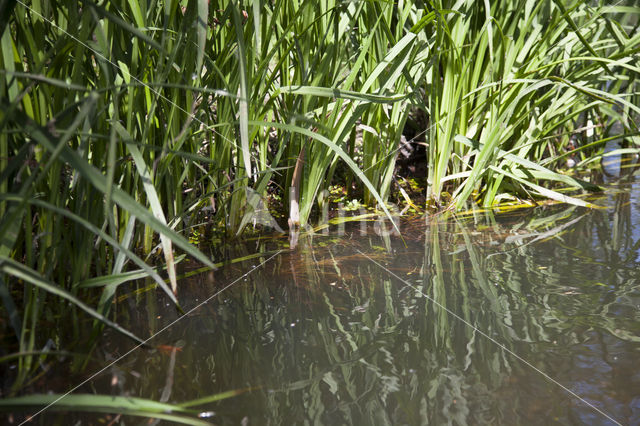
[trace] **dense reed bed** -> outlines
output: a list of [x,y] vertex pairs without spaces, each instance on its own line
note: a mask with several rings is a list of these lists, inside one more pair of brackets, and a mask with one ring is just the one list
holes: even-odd
[[[37,369],[36,355],[50,336],[57,336],[57,347],[65,348],[79,337],[79,329],[60,323],[48,330],[41,329],[42,319],[54,320],[69,308],[95,317],[95,337],[106,325],[141,340],[108,319],[119,284],[148,276],[178,304],[174,249],[213,267],[213,260],[189,242],[193,227],[205,222],[238,234],[253,220],[258,197],[282,200],[292,225],[309,223],[315,207],[327,202],[326,189],[337,183],[389,214],[385,202],[394,199],[394,172],[405,129],[413,128],[409,142],[427,145],[425,178],[428,205],[440,208],[466,209],[476,204],[491,206],[504,200],[549,198],[584,206],[589,203],[563,194],[563,189],[596,190],[597,185],[562,173],[569,158],[580,167],[595,167],[607,140],[623,137],[622,153],[636,152],[638,141],[633,116],[637,111],[638,8],[619,2],[614,5],[564,1],[353,2],[276,0],[272,2],[162,1],[6,1],[0,15],[0,273],[3,314],[15,335],[17,352],[22,353],[15,389],[22,387]],[[623,135],[613,133],[613,123],[622,123]]]

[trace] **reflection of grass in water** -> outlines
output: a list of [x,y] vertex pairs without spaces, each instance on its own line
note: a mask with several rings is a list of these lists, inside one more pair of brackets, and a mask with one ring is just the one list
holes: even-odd
[[[489,424],[499,418],[506,423],[530,420],[540,411],[527,409],[530,401],[524,389],[509,380],[527,376],[522,367],[476,333],[448,318],[447,314],[414,291],[389,280],[353,255],[354,248],[363,249],[377,240],[373,235],[346,243],[318,248],[317,239],[301,242],[298,250],[282,256],[278,268],[224,295],[225,304],[209,307],[211,314],[202,314],[186,336],[201,336],[204,330],[212,330],[206,339],[196,337],[202,353],[210,353],[211,363],[188,371],[185,377],[217,377],[216,387],[202,385],[202,392],[215,392],[249,383],[266,387],[232,402],[204,407],[217,410],[225,419],[235,419],[248,403],[273,421],[374,422],[380,415],[394,422],[446,421],[454,417],[462,423],[480,414]],[[555,339],[562,344],[576,343],[567,332],[584,320],[563,315],[562,298],[542,302],[546,293],[530,292],[531,281],[567,287],[562,278],[534,262],[522,261],[535,256],[539,244],[503,243],[514,229],[542,234],[570,222],[570,208],[554,208],[540,216],[532,217],[525,223],[499,217],[485,219],[492,227],[477,235],[469,222],[421,225],[426,233],[422,261],[415,261],[413,244],[401,256],[373,250],[372,257],[399,275],[408,275],[413,284],[471,323],[493,331],[493,336],[515,351],[526,351],[531,342],[541,345]],[[553,394],[562,417],[564,400],[537,379],[539,389]],[[493,396],[506,386],[513,392],[508,403]],[[576,229],[593,218],[591,214],[570,226]],[[497,250],[507,251],[504,255],[487,257]],[[542,355],[532,352],[532,362]],[[503,241],[495,247],[487,241]],[[565,240],[575,233],[564,233]]]
[[[504,330],[497,335],[506,342],[513,341],[514,336],[519,336],[526,341],[534,337],[536,331],[554,325],[548,323],[550,317],[545,320],[546,324],[538,323],[537,316],[533,315],[524,321],[520,319],[514,323],[507,319],[517,316],[516,312],[511,312],[508,304],[504,305],[504,293],[514,293],[514,303],[519,299],[517,295],[522,285],[517,283],[518,277],[511,275],[510,282],[501,287],[494,286],[495,277],[491,276],[491,269],[496,268],[485,262],[485,258],[477,251],[482,250],[474,245],[464,228],[458,228],[457,234],[463,236],[466,252],[456,260],[454,256],[450,262],[453,266],[448,273],[444,271],[438,229],[434,224],[427,245],[426,253],[434,253],[427,257],[426,264],[431,265],[434,272],[428,287],[436,301],[444,306],[461,307],[465,317],[471,319],[480,315],[479,311],[471,309],[471,302],[457,300],[461,294],[468,294],[465,276],[468,268],[463,265],[470,261],[473,279],[477,287],[472,292],[476,293],[480,290],[483,299],[491,303],[486,311],[480,310],[495,320],[489,328],[495,331]],[[432,315],[431,323],[437,331],[427,340],[446,353],[452,349],[451,341],[457,333],[456,328],[434,310],[427,309],[427,319]],[[563,226],[563,220],[573,226],[581,220],[566,220],[568,211],[561,211],[545,218],[536,218],[530,222],[532,230],[541,229],[540,233],[549,232],[547,238],[557,237]],[[533,269],[521,273],[530,275],[539,271],[545,277],[543,281],[550,285],[559,278],[545,273],[546,269],[541,269],[532,264]],[[484,355],[479,356],[469,345],[467,355],[462,354],[462,358],[481,364],[487,359]],[[459,282],[461,287],[455,289],[455,280],[446,279],[456,267],[460,278]],[[479,337],[468,336],[470,344],[474,343],[479,344],[479,350],[492,350],[478,341]],[[568,318],[564,315],[558,315],[556,324],[566,324],[560,329],[560,333],[567,327],[566,322]],[[507,372],[514,366],[506,358],[501,358]],[[572,322],[577,325],[582,321],[575,317]],[[544,340],[548,338],[543,334],[535,338]],[[461,377],[470,377],[467,370]],[[517,302],[512,307],[520,310]],[[363,305],[363,310],[372,305]],[[487,322],[477,321],[485,326]],[[493,383],[501,383],[499,379]],[[556,315],[562,312],[557,310]],[[531,418],[529,414],[524,417]],[[525,249],[526,245],[519,248]],[[417,311],[413,311],[414,317]]]
[[[398,299],[395,287],[389,282],[382,282],[370,267],[336,256],[345,284],[341,292],[327,285],[324,274],[318,273],[317,263],[309,257],[309,267],[303,269],[308,285],[303,288],[291,283],[289,293],[305,295],[316,302],[305,305],[306,311],[288,309],[283,318],[277,310],[265,309],[265,301],[272,306],[287,306],[291,297],[288,293],[273,292],[273,287],[281,288],[282,284],[270,287],[258,282],[226,296],[249,303],[243,311],[259,313],[248,327],[234,331],[235,340],[252,341],[242,333],[261,335],[264,329],[274,333],[275,351],[262,353],[273,360],[272,380],[282,384],[277,392],[266,393],[270,416],[276,420],[279,416],[292,416],[291,407],[308,401],[316,407],[319,418],[333,418],[330,412],[350,421],[371,421],[374,414],[386,416],[390,406],[398,406],[391,417],[399,420],[406,419],[406,412],[417,411],[420,401],[396,400],[396,391],[407,386],[417,386],[414,391],[424,394],[428,391],[417,383],[410,385],[421,373],[397,370],[406,355],[390,350],[399,346],[393,333],[407,325],[421,308],[412,301],[409,293]],[[431,387],[449,389],[442,396],[450,395],[449,408],[454,409],[453,399],[462,408],[461,379],[454,379],[453,371],[445,370],[450,378],[441,383],[432,380]],[[314,341],[314,359],[291,358],[290,354],[305,353],[304,347]],[[259,365],[265,364],[260,347],[251,345],[251,366],[260,358]],[[222,335],[212,349],[215,353],[234,344]],[[296,334],[297,328],[303,326],[304,319],[317,317],[316,327],[305,327],[303,334]],[[298,375],[293,384],[285,379],[291,375],[283,373],[280,380],[277,375],[293,368]],[[217,315],[221,323],[212,322],[211,327],[224,328],[224,316]],[[413,347],[420,344],[421,338],[411,338],[407,343]],[[438,369],[430,374],[435,379],[443,372]],[[351,309],[340,308],[351,299]],[[291,316],[307,312],[302,318]],[[226,366],[224,370],[233,370],[234,366]],[[278,298],[286,298],[287,302],[279,302]],[[269,294],[268,299],[258,294]],[[360,403],[370,408],[357,407]],[[281,264],[286,269],[288,261]],[[433,349],[433,357],[439,351]]]
[[[273,422],[327,422],[374,423],[382,417],[393,423],[445,422],[455,418],[459,423],[474,421],[513,423],[524,422],[545,414],[529,408],[531,388],[550,393],[555,400],[554,411],[563,419],[566,400],[535,378],[527,389],[512,381],[530,378],[523,367],[472,330],[457,323],[441,309],[415,291],[390,280],[386,275],[353,255],[354,247],[362,250],[381,241],[372,235],[346,243],[317,248],[317,239],[301,242],[298,251],[284,254],[268,271],[257,271],[257,276],[240,287],[232,288],[198,314],[186,328],[173,332],[188,343],[178,356],[184,361],[175,385],[206,395],[253,385],[262,388],[232,400],[202,405],[202,410],[215,410],[224,421],[238,421],[247,412]],[[478,235],[469,221],[417,224],[412,231],[423,228],[425,240],[417,250],[413,244],[395,254],[375,250],[371,256],[408,280],[420,290],[479,328],[492,331],[492,336],[516,352],[528,353],[532,362],[546,363],[543,348],[580,343],[575,330],[593,327],[600,313],[579,318],[565,313],[567,296],[586,311],[595,312],[600,303],[598,297],[588,300],[581,295],[563,295],[555,291],[567,287],[566,279],[554,272],[566,265],[566,249],[559,244],[549,256],[560,259],[555,269],[536,261],[548,243],[523,244],[526,240],[503,241],[515,231],[542,235],[572,221],[572,207],[554,207],[524,222],[515,222],[515,217],[482,217],[490,227]],[[594,211],[565,229],[550,234],[549,238],[563,238],[568,246],[577,246],[593,238],[589,226],[595,218],[607,221],[604,214]],[[158,380],[151,377],[132,383],[133,395],[154,395]],[[238,248],[231,257],[244,260],[223,273],[228,277],[252,266],[247,249]],[[638,277],[629,270],[616,296],[632,295]],[[610,318],[598,323],[605,330],[628,329],[634,324]],[[208,282],[202,275],[198,283],[204,296],[224,281],[216,271],[216,282]],[[622,220],[631,207],[623,202],[615,213]],[[507,387],[512,393],[507,401],[497,397]],[[535,283],[545,283],[538,291],[531,291]],[[420,249],[421,259],[412,256]],[[142,358],[135,370],[145,365]],[[488,257],[499,250],[505,253]],[[600,286],[593,287],[595,297]]]
[[[297,251],[283,255],[277,267],[245,285],[231,290],[217,306],[210,306],[182,337],[194,336],[209,361],[189,367],[183,380],[199,377],[216,377],[216,383],[200,384],[201,392],[214,392],[250,383],[265,388],[232,402],[204,407],[217,410],[223,418],[232,420],[249,405],[273,422],[304,421],[371,423],[382,417],[394,422],[446,421],[455,417],[460,422],[477,420],[478,412],[487,423],[514,423],[530,421],[545,414],[530,408],[532,388],[549,394],[560,420],[565,416],[566,398],[539,379],[531,379],[525,368],[476,332],[447,317],[446,313],[420,294],[388,279],[353,256],[354,247],[361,250],[377,240],[372,235],[348,243],[317,248],[316,240],[301,243]],[[523,222],[498,217],[482,219],[491,226],[481,234],[473,233],[473,224],[467,221],[426,224],[422,261],[415,262],[413,244],[400,256],[374,250],[372,257],[399,275],[408,275],[413,285],[472,324],[491,332],[493,337],[532,362],[546,364],[545,350],[579,344],[581,331],[598,325],[603,329],[629,329],[633,323],[590,316],[569,316],[566,312],[568,297],[585,311],[596,312],[600,298],[585,299],[583,294],[562,294],[568,287],[566,278],[555,272],[567,266],[566,249],[559,245],[547,256],[555,258],[558,266],[540,264],[537,260],[550,242],[527,243],[526,238],[504,242],[507,237],[517,235],[560,237],[571,246],[583,245],[586,257],[594,234],[587,232],[594,218],[607,218],[597,211],[573,221],[572,207],[554,207]],[[630,275],[625,288],[617,290],[620,296],[631,293],[638,276]],[[511,392],[508,401],[494,397],[507,389]],[[524,389],[515,381],[528,379],[534,384]],[[623,203],[615,214],[622,215],[630,208]],[[590,286],[594,297],[599,294],[600,285]]]

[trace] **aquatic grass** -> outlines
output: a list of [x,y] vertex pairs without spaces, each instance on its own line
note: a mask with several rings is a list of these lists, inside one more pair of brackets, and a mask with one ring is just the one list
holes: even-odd
[[[6,280],[5,305],[13,314],[17,289],[24,288],[22,328],[14,321],[22,352],[36,349],[40,329],[37,325],[45,300],[42,289],[67,297],[77,307],[94,312],[79,301],[83,291],[73,285],[92,276],[119,274],[127,262],[135,261],[177,302],[162,279],[133,252],[141,247],[150,252],[154,232],[159,234],[174,293],[176,288],[172,246],[178,246],[212,268],[212,262],[169,225],[163,211],[171,218],[182,213],[182,182],[178,178],[186,172],[174,173],[181,164],[190,164],[169,152],[169,143],[183,136],[180,114],[193,106],[190,97],[171,96],[174,100],[163,105],[160,90],[178,92],[176,87],[155,88],[131,83],[157,79],[148,72],[159,71],[159,81],[177,62],[162,65],[162,54],[157,67],[149,68],[157,54],[166,51],[175,59],[180,49],[172,46],[171,40],[156,41],[116,15],[128,2],[112,3],[115,13],[88,1],[81,17],[77,3],[69,2],[57,6],[33,4],[31,10],[16,4],[12,20],[3,35],[3,52],[15,52],[14,57],[4,55],[3,89],[12,95],[3,99],[2,134],[7,151],[2,160],[12,157],[11,166],[3,168],[4,193],[16,194],[16,200],[3,199],[3,207],[12,209],[2,219],[2,254],[22,261],[34,277],[22,285],[14,267]],[[98,309],[103,322],[113,325],[104,315],[108,316],[115,285],[105,287]],[[162,10],[148,10],[148,17],[135,9],[136,25],[142,28]],[[32,362],[27,357],[21,361],[19,384],[29,372]],[[198,155],[199,146],[193,145],[189,151],[174,143],[171,149]],[[42,36],[32,37],[32,26],[40,27]],[[148,139],[156,141],[159,150],[149,149]],[[164,164],[171,160],[173,169],[169,174]],[[139,139],[142,149],[129,143]],[[186,64],[189,51],[185,51],[182,65]],[[164,123],[170,131],[158,132]],[[171,176],[171,190],[166,184],[167,176]],[[62,60],[69,52],[73,61]],[[128,157],[134,160],[135,168],[130,167]],[[189,83],[189,80],[177,79],[175,83]],[[66,17],[80,26],[70,26]],[[131,47],[128,52],[120,49],[127,44]],[[29,73],[14,73],[21,67]],[[76,326],[70,337],[79,335]],[[11,266],[6,259],[2,266]]]
[[[532,164],[561,158],[569,137],[549,138],[562,129],[570,132],[575,129],[579,111],[605,121],[609,118],[604,106],[615,104],[627,109],[631,108],[615,90],[634,91],[629,87],[617,86],[608,92],[602,90],[607,81],[626,80],[626,73],[637,74],[637,70],[628,70],[625,65],[635,50],[628,42],[633,38],[612,30],[601,31],[598,25],[605,20],[599,16],[609,11],[605,5],[591,10],[585,2],[576,2],[569,12],[554,3],[519,1],[509,3],[485,2],[483,6],[474,2],[461,2],[458,13],[443,14],[436,22],[436,67],[432,67],[432,76],[427,81],[430,97],[429,159],[428,195],[437,206],[445,186],[454,190],[453,202],[458,210],[463,208],[472,195],[484,206],[490,206],[497,200],[522,193],[525,198],[524,182],[511,178],[521,170],[526,174],[524,181],[535,186],[536,180],[561,179],[557,171],[531,177],[531,168],[522,162],[528,160]],[[514,162],[498,156],[499,149],[511,152],[520,161]],[[461,142],[460,137],[479,141],[478,152]],[[615,46],[616,37],[628,39]],[[548,197],[552,192],[539,193],[543,197]],[[583,34],[590,34],[588,44]]]
[[[301,122],[332,141],[333,147],[309,144],[305,137],[281,126],[275,128],[278,134],[277,139],[289,142],[282,158],[280,148],[273,161],[285,161],[290,169],[286,175],[281,177],[266,175],[258,185],[259,193],[266,187],[267,179],[272,179],[289,194],[288,188],[293,188],[293,200],[289,200],[290,209],[298,209],[289,213],[293,223],[306,224],[318,195],[329,186],[324,183],[330,181],[336,167],[338,156],[334,146],[339,147],[353,156],[353,149],[345,144],[354,131],[354,127],[375,104],[391,104],[403,100],[403,95],[395,96],[384,87],[397,81],[397,74],[402,72],[407,59],[405,49],[414,37],[410,34],[382,54],[369,50],[377,46],[373,41],[374,36],[384,36],[386,47],[388,40],[382,28],[389,25],[376,11],[377,4],[369,7],[351,5],[331,6],[322,4],[321,11],[316,11],[313,5],[303,2],[294,13],[303,23],[300,28],[294,28],[301,21],[282,19],[291,23],[291,27],[285,27],[273,50],[259,49],[261,53],[268,52],[274,72],[266,81],[274,85],[258,92],[265,98],[265,104],[271,108],[270,102],[274,102],[278,109],[263,116],[276,118],[288,125],[299,127]],[[365,176],[373,183],[372,187],[367,185],[366,193],[378,202],[389,194],[380,190],[380,179],[367,172],[366,164],[358,164],[365,169]],[[310,73],[310,66],[322,66],[331,73]],[[383,137],[367,143],[367,146],[378,146],[390,139]],[[350,62],[351,51],[359,53],[353,67]],[[386,4],[383,8],[389,20],[393,9]],[[351,89],[362,75],[359,92]],[[276,2],[273,13],[285,13]],[[294,182],[294,170],[298,170],[299,182]],[[363,69],[367,58],[372,70]],[[364,39],[362,45],[354,44],[354,39]],[[384,69],[394,69],[396,73],[384,74]],[[389,187],[391,176],[387,174],[384,180]],[[386,164],[384,169],[393,170],[393,165]],[[345,20],[345,13],[349,13],[349,20]],[[394,156],[386,156],[390,162]],[[373,33],[365,32],[372,27]],[[290,55],[292,48],[297,54]],[[361,26],[356,24],[365,19]],[[395,131],[403,126],[395,126]],[[359,175],[356,169],[352,174]],[[262,64],[257,69],[264,69]]]

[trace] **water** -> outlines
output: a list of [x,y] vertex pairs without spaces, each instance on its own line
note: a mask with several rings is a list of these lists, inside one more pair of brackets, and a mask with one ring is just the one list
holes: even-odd
[[[301,236],[296,251],[285,251],[258,266],[287,244],[284,239],[260,239],[228,247],[222,255],[231,259],[262,252],[266,254],[215,271],[196,273],[180,283],[179,298],[187,311],[212,298],[150,341],[157,349],[138,349],[117,362],[77,391],[133,396],[178,403],[236,390],[235,396],[193,407],[214,424],[595,424],[640,424],[640,182],[610,185],[598,202],[607,210],[591,210],[561,205],[549,205],[496,216],[488,212],[460,217],[420,219],[400,223],[404,240],[394,235],[380,236],[370,221],[363,236],[360,223],[348,225],[341,237],[333,227],[329,235]],[[157,333],[180,315],[156,290],[124,293],[115,307],[121,323],[141,337]],[[94,354],[94,371],[126,353],[134,344],[109,330]],[[60,393],[89,375],[57,382],[54,368],[47,386]],[[103,413],[78,418],[93,423],[109,420]],[[60,419],[57,414],[43,413],[41,419]]]

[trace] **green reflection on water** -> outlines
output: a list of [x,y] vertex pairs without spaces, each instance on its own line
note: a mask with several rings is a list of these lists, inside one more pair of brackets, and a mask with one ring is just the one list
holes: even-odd
[[[117,392],[176,404],[230,390],[240,390],[240,396],[196,407],[204,412],[215,412],[211,420],[217,424],[237,424],[246,418],[250,424],[527,424],[571,423],[612,424],[607,419],[440,307],[440,304],[623,424],[640,423],[640,231],[639,188],[609,192],[609,211],[592,211],[575,207],[553,206],[500,216],[488,214],[403,223],[406,246],[399,238],[360,234],[360,224],[340,238],[328,236],[301,237],[297,250],[280,255],[158,337],[156,344],[173,345],[172,351],[140,350],[119,363],[109,375],[95,381],[95,389],[102,393]],[[178,316],[153,294],[149,292],[119,305],[119,315],[132,323],[124,326],[141,335],[158,330]],[[182,282],[180,297],[186,311],[259,263],[256,259],[209,273],[198,274]],[[116,337],[103,347],[111,355],[124,352],[130,343]],[[233,258],[250,255],[255,249],[236,244],[227,255]],[[408,286],[357,252],[362,251],[412,285]],[[117,388],[110,385],[108,379],[117,373],[121,379]],[[259,243],[258,250],[274,250],[273,242]]]

